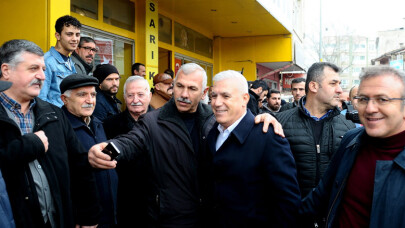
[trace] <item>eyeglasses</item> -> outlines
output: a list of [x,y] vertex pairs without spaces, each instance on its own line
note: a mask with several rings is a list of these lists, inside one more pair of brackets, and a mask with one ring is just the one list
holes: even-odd
[[357,105],[360,106],[366,106],[369,102],[370,100],[374,100],[374,104],[376,104],[380,106],[383,106],[389,104],[393,101],[396,100],[400,100],[404,101],[405,99],[405,98],[397,98],[381,97],[371,98],[364,96],[355,96],[354,99],[357,99]]
[[80,47],[83,48],[87,51],[93,51],[95,53],[99,52],[98,51],[98,49],[97,48],[85,47]]

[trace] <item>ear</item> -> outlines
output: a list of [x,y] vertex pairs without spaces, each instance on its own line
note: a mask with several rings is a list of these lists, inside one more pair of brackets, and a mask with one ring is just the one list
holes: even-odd
[[161,83],[158,83],[154,86],[155,90],[160,90],[160,85],[159,84]]
[[247,107],[248,102],[250,98],[249,94],[248,93],[244,93],[242,99],[243,97],[243,102],[242,107]]
[[204,99],[207,94],[207,93],[209,89],[209,87],[208,87],[204,89],[201,99]]
[[58,40],[56,41],[60,41],[60,34],[57,32],[55,32],[55,38]]
[[312,91],[313,93],[317,93],[317,92],[319,88],[319,84],[317,82],[313,81],[312,80],[309,84],[309,91]]
[[68,102],[68,101],[67,97],[63,94],[61,94],[61,96],[60,96],[62,101],[64,104],[65,106]]
[[7,80],[11,79],[10,78],[10,71],[12,70],[12,66],[8,64],[4,63],[1,65],[1,69],[0,69],[2,73],[2,76],[1,77]]

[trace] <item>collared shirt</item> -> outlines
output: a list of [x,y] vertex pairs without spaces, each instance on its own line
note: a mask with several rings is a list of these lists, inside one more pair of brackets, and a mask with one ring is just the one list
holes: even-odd
[[236,121],[230,126],[227,128],[225,130],[223,126],[219,124],[217,128],[220,133],[219,134],[217,138],[216,145],[216,151],[219,149],[229,136],[230,134],[237,126],[246,114],[248,112],[244,111],[246,112]]
[[319,121],[324,119],[328,117],[329,115],[333,110],[333,109],[328,110],[324,115],[319,118],[315,116],[312,116],[309,111],[305,108],[306,100],[306,98],[304,98],[303,101],[303,107],[306,115],[310,117],[316,121]]
[[[29,167],[32,175],[38,197],[42,215],[45,223],[47,223],[49,218],[51,226],[54,227],[55,223],[53,215],[55,211],[48,181],[44,172],[38,160],[35,160],[29,163]],[[15,121],[15,122],[20,129],[22,135],[33,132],[34,120],[34,114],[33,109],[36,104],[36,100],[34,99],[31,101],[27,112],[25,115],[21,111],[21,105],[17,102],[9,97],[5,93],[1,92],[0,95],[0,103],[4,106],[7,113],[10,118]]]

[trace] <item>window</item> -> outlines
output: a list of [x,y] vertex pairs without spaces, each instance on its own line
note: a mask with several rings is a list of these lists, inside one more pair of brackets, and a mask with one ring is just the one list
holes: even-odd
[[84,1],[78,0],[71,0],[71,11],[81,15],[84,16],[97,20],[98,18],[98,0],[88,0]]
[[197,32],[191,29],[176,22],[175,25],[174,29],[175,41],[175,46],[179,47],[186,50],[211,58],[212,58],[212,46],[213,48],[212,40]]
[[159,14],[159,41],[166,42],[164,43],[172,44],[172,21],[171,19]]
[[360,84],[360,80],[358,79],[353,79],[353,83],[352,81],[353,85],[359,85]]
[[103,21],[108,24],[128,30],[134,32],[135,30],[135,6],[134,2],[127,0],[103,0]]

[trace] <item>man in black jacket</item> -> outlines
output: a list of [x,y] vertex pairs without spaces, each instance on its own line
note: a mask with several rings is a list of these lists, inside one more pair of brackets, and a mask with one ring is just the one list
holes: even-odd
[[261,80],[257,80],[253,82],[251,87],[249,91],[250,98],[248,103],[247,106],[251,111],[253,115],[257,116],[260,112],[259,107],[259,101],[261,101],[266,97],[269,88],[265,81]]
[[90,166],[86,158],[86,151],[78,140],[72,128],[61,109],[38,98],[42,84],[45,79],[44,71],[45,67],[43,52],[36,44],[25,40],[12,40],[3,44],[0,50],[1,80],[12,82],[13,86],[7,91],[0,93],[0,146],[0,162],[15,220],[17,227],[66,227],[70,228],[76,225],[96,227],[100,212],[94,179]]
[[[148,177],[147,191],[149,227],[195,227],[200,224],[200,206],[206,202],[200,191],[199,182],[199,165],[200,159],[205,149],[207,135],[215,121],[210,107],[200,102],[208,90],[206,86],[207,80],[206,71],[195,63],[183,64],[175,77],[173,92],[174,98],[170,100],[161,108],[148,113],[141,117],[132,131],[112,140],[121,151],[121,155],[117,158],[117,162],[134,160],[143,154],[147,153],[149,165],[144,175]],[[100,152],[108,143],[101,143],[92,147],[89,152],[89,161],[96,168],[110,169],[116,167],[116,161],[110,161],[110,157]]]
[[305,88],[307,95],[300,99],[298,107],[279,113],[277,116],[282,125],[296,161],[298,179],[302,196],[304,196],[317,185],[320,179],[324,173],[332,157],[337,150],[343,135],[349,130],[355,127],[354,123],[345,119],[337,107],[339,102],[339,96],[342,92],[340,85],[339,68],[333,64],[324,62],[314,63],[308,70]]

